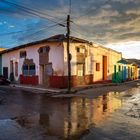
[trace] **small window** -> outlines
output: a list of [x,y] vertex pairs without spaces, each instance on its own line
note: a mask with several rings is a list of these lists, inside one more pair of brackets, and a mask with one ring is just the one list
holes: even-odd
[[39,53],[43,53],[43,48],[40,48],[39,51]]
[[18,62],[15,62],[15,76],[18,76]]
[[23,65],[23,75],[27,75],[25,76],[30,75],[35,75],[35,71],[36,73],[35,69],[35,65]]
[[13,73],[14,69],[13,61],[11,59],[10,64],[10,73]]
[[29,65],[29,75],[35,75],[35,65]]
[[26,58],[26,51],[20,51],[20,58]]
[[78,51],[76,52],[80,52],[80,48],[75,49]]
[[85,53],[85,49],[83,48],[81,48],[80,51],[80,53]]
[[30,65],[29,68],[31,70],[35,70],[35,65]]
[[96,63],[96,71],[100,71],[100,63]]
[[28,75],[28,65],[23,65],[23,75]]
[[46,48],[45,46],[45,52],[49,52],[50,48],[48,45]]
[[43,47],[39,48],[38,52],[41,53],[48,53],[50,51],[50,47],[48,46]]
[[28,65],[24,65],[23,68],[23,70],[28,70]]

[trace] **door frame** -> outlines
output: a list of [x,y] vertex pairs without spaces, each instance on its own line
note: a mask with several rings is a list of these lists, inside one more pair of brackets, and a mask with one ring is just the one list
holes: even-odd
[[103,66],[102,71],[103,69],[102,74],[102,80],[107,80],[107,56],[103,56],[102,59],[102,68]]

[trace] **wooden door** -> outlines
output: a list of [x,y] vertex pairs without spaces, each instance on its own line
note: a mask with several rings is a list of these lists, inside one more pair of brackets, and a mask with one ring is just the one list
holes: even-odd
[[103,56],[103,80],[107,80],[107,56]]

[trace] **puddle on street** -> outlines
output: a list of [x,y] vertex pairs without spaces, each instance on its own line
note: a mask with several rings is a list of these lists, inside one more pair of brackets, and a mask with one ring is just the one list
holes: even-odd
[[[94,127],[94,133],[92,133],[93,136],[98,130],[98,129],[104,127],[107,122],[108,122],[109,118],[114,118],[113,114],[122,107],[124,99],[121,97],[127,93],[117,93],[109,92],[108,94],[97,97],[99,98],[92,99],[75,97],[73,98],[58,98],[60,99],[45,98],[45,99],[42,97],[40,108],[41,108],[39,113],[35,112],[31,114],[27,114],[22,116],[15,117],[11,119],[4,120],[0,120],[0,139],[21,140],[26,138],[26,140],[31,139],[37,140],[41,140],[48,139],[46,140],[65,139],[79,139],[83,137],[83,140],[85,135],[91,134],[92,128],[93,129]],[[128,95],[133,95],[130,93],[139,92],[137,91],[128,91]],[[100,136],[95,136],[94,140],[98,139],[100,140]],[[91,139],[87,135],[86,139]],[[127,96],[123,98],[127,98],[130,96]]]

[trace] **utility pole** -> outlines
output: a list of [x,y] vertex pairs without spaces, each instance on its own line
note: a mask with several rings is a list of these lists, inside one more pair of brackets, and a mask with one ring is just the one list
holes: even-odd
[[66,33],[67,41],[67,57],[68,71],[68,93],[72,92],[71,91],[71,61],[70,63],[71,59],[70,48],[70,15],[67,15],[67,35]]

